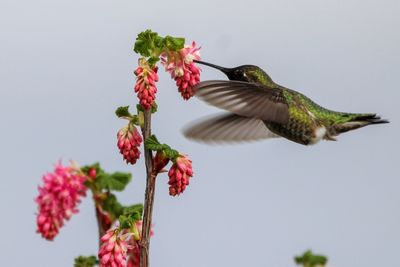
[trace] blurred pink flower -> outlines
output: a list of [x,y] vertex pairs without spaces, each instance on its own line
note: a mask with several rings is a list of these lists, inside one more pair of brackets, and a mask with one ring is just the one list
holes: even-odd
[[149,109],[153,103],[155,99],[155,95],[157,91],[156,85],[155,84],[158,80],[157,70],[158,71],[157,66],[151,68],[146,60],[142,58],[139,61],[139,66],[134,72],[137,77],[136,83],[134,89],[139,99],[140,105],[145,109]]
[[169,189],[169,193],[171,196],[175,196],[181,194],[185,189],[188,184],[189,186],[189,180],[193,175],[192,165],[192,161],[185,155],[180,154],[176,160],[174,164],[171,167],[168,173],[169,179],[168,185],[169,184],[170,185]]
[[65,220],[69,220],[73,214],[78,213],[77,205],[80,201],[80,198],[86,195],[87,188],[83,185],[87,177],[82,173],[80,171],[79,167],[73,165],[67,166],[63,166],[59,162],[55,167],[54,172],[44,175],[42,179],[44,183],[43,186],[39,186],[39,195],[35,200],[38,205],[37,226],[37,232],[41,234],[44,239],[53,240],[58,233],[60,228],[64,225]]
[[120,129],[117,134],[117,145],[120,151],[127,163],[133,164],[137,163],[136,162],[139,158],[141,153],[139,149],[140,145],[141,145],[142,139],[141,135],[135,126],[130,123],[128,125]]
[[184,99],[187,100],[193,96],[193,88],[200,80],[200,69],[194,64],[193,60],[200,60],[200,47],[197,47],[194,41],[191,46],[186,46],[179,51],[167,51],[161,55],[161,62],[165,68],[166,71],[170,73],[172,78],[176,81],[176,85],[178,86],[178,90],[181,94]]

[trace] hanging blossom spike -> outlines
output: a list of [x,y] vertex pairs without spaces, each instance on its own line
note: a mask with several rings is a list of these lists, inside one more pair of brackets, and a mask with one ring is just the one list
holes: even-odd
[[39,195],[35,200],[38,205],[37,226],[37,232],[41,234],[44,239],[53,240],[58,233],[60,228],[63,226],[65,221],[70,219],[72,215],[78,212],[77,205],[80,201],[81,197],[85,197],[87,188],[84,184],[87,178],[80,170],[77,166],[73,165],[67,166],[62,166],[60,162],[55,166],[54,172],[43,175],[43,186],[39,186]]
[[189,180],[193,175],[192,165],[192,161],[186,155],[180,154],[175,161],[175,162],[171,167],[168,173],[169,179],[168,185],[170,185],[169,190],[169,195],[174,196],[181,194],[186,188],[189,184]]
[[117,134],[117,145],[123,157],[126,162],[134,165],[139,158],[141,153],[139,149],[142,142],[142,137],[136,127],[130,122],[128,125],[120,129]]
[[184,100],[190,99],[193,95],[193,88],[196,84],[200,82],[200,69],[194,64],[193,60],[200,60],[200,47],[196,47],[196,43],[194,41],[191,46],[186,46],[179,51],[170,51],[164,52],[161,56],[161,62],[165,68],[166,71],[170,73],[172,78],[176,81],[176,85],[178,86],[178,90],[181,94]]
[[155,66],[151,68],[147,61],[142,57],[139,61],[139,67],[133,72],[137,77],[136,83],[134,89],[137,94],[141,106],[145,109],[149,109],[153,103],[155,99],[155,95],[157,91],[156,84],[159,78],[157,72],[159,67]]
[[102,244],[99,251],[98,255],[100,263],[100,267],[125,267],[126,265],[127,252],[129,247],[128,243],[131,236],[130,233],[123,234],[115,228],[112,228],[106,232],[106,233],[101,239]]

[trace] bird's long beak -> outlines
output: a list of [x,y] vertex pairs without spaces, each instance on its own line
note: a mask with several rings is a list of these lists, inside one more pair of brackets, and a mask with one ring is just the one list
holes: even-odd
[[202,61],[198,60],[192,60],[196,63],[204,65],[217,69],[221,71],[227,75],[231,72],[231,69],[229,68],[222,67],[217,65]]

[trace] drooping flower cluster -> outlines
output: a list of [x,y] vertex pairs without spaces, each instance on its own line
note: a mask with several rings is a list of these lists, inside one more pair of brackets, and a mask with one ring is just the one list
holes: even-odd
[[[140,244],[142,228],[142,221],[135,221],[135,228],[134,234],[127,229],[119,229],[114,227],[108,231],[101,239],[102,244],[99,251],[98,255],[100,262],[100,267],[140,267]],[[154,235],[152,229],[151,230],[150,236]]]
[[193,175],[192,165],[192,161],[185,155],[180,154],[182,155],[179,155],[175,162],[171,167],[168,173],[169,179],[168,185],[169,184],[170,185],[169,189],[169,193],[171,196],[175,196],[181,194],[189,184],[189,180]]
[[137,94],[141,106],[145,109],[149,109],[153,103],[155,99],[155,95],[157,91],[156,84],[155,84],[159,79],[157,74],[158,68],[157,66],[151,68],[148,62],[142,57],[139,61],[139,66],[134,72],[137,77],[137,80],[134,89]]
[[137,163],[136,162],[139,158],[141,153],[139,149],[140,145],[142,141],[142,137],[141,135],[135,126],[130,123],[128,125],[120,129],[117,134],[117,145],[120,151],[127,163],[133,164]]
[[77,205],[80,201],[81,197],[85,196],[87,188],[85,187],[84,183],[87,177],[81,173],[79,167],[73,165],[67,166],[63,166],[59,162],[55,167],[54,172],[44,175],[42,179],[45,185],[39,187],[39,195],[35,200],[38,205],[39,212],[37,216],[37,232],[41,234],[44,239],[53,240],[58,233],[60,228],[63,226],[65,221],[70,219],[72,215],[78,212]]
[[98,255],[100,262],[100,267],[125,267],[126,265],[127,252],[129,247],[128,243],[131,235],[130,233],[124,234],[114,228],[107,231],[107,232],[101,239],[102,244],[99,251]]
[[196,46],[194,41],[191,46],[186,46],[179,51],[176,52],[172,51],[167,51],[161,55],[161,61],[166,70],[176,82],[179,91],[184,99],[187,100],[194,95],[193,88],[200,80],[200,69],[194,64],[193,60],[200,60],[200,48]]

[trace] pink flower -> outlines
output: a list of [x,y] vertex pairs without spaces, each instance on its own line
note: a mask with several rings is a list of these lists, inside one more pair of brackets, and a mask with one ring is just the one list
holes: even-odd
[[127,266],[128,267],[140,267],[140,247],[138,246],[136,246],[130,250],[129,254],[130,254],[128,259]]
[[200,60],[200,54],[199,52],[200,48],[196,46],[194,41],[191,46],[187,46],[179,51],[175,52],[176,51],[171,52],[171,51],[166,52],[161,55],[161,61],[166,70],[176,82],[179,91],[184,99],[187,100],[193,96],[193,86],[200,82],[200,69],[194,64],[193,60]]
[[98,255],[100,262],[100,267],[126,267],[126,260],[128,248],[129,248],[128,241],[130,237],[130,234],[123,234],[115,229],[110,229],[101,239],[102,244],[99,251]]
[[180,155],[176,160],[174,164],[171,167],[168,173],[169,179],[168,185],[169,184],[170,185],[169,189],[169,193],[171,196],[175,196],[181,194],[185,189],[188,184],[189,186],[189,180],[193,175],[192,165],[192,161],[185,155]]
[[118,139],[117,145],[120,151],[127,163],[134,164],[136,163],[140,156],[140,152],[139,148],[142,141],[142,138],[139,132],[135,126],[130,123],[128,125],[120,129],[117,134],[117,141]]
[[155,99],[155,95],[157,91],[155,83],[158,81],[158,77],[157,73],[158,69],[157,66],[151,68],[146,60],[142,58],[139,61],[139,66],[134,72],[137,77],[137,80],[134,89],[137,94],[141,106],[145,109],[149,109],[153,103]]
[[44,185],[39,188],[39,195],[35,200],[38,205],[39,212],[37,216],[37,232],[41,233],[42,237],[48,240],[53,240],[58,233],[60,228],[63,226],[65,221],[70,219],[72,215],[78,212],[77,205],[80,201],[80,198],[86,195],[87,188],[83,185],[87,177],[83,174],[82,174],[77,166],[63,166],[58,162],[53,173],[49,173],[43,176]]

